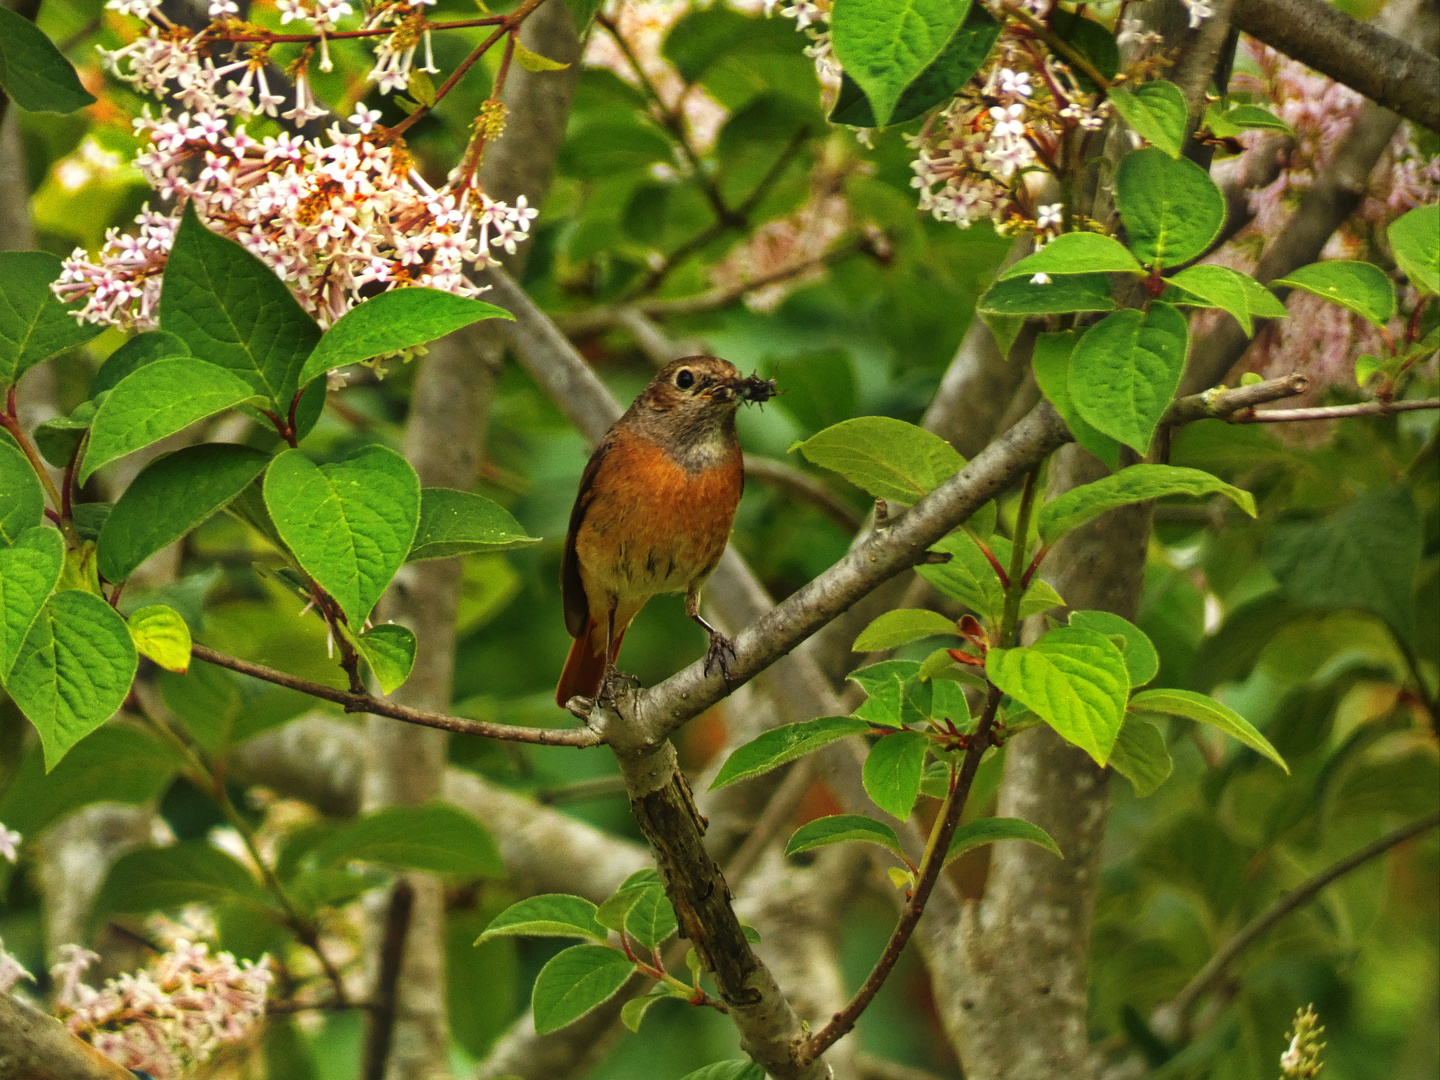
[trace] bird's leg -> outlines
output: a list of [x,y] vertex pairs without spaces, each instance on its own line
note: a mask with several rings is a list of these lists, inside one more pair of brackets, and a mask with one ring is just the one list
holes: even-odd
[[600,691],[601,698],[614,701],[614,682],[619,681],[629,682],[637,688],[640,684],[638,677],[618,670],[615,663],[618,658],[615,627],[616,613],[618,604],[612,604],[609,610],[608,617],[606,645],[606,664]]
[[731,689],[731,663],[737,659],[734,647],[730,639],[712,626],[701,616],[699,608],[699,587],[688,590],[686,598],[686,609],[688,617],[705,630],[709,638],[709,646],[706,654],[704,672],[708,675],[712,666],[718,666],[728,694]]

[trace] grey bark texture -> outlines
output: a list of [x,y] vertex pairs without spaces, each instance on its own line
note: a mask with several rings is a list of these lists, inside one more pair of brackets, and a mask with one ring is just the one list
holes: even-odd
[[62,1023],[8,993],[0,996],[0,1080],[134,1080],[134,1074],[103,1056],[88,1044],[72,1035]]
[[[402,451],[418,472],[422,485],[472,490],[477,480],[494,387],[502,357],[502,336],[483,322],[435,342],[418,373]],[[480,170],[481,183],[492,197],[512,202],[521,194],[537,206],[548,189],[578,76],[579,40],[569,6],[553,0],[528,17],[520,37],[528,49],[572,65],[563,71],[533,72],[514,67],[501,97],[508,109],[507,134],[489,148]],[[432,875],[414,874],[409,879],[415,895],[397,993],[397,1014],[386,1077],[390,1080],[428,1080],[449,1074],[445,982],[445,918],[442,882]],[[421,707],[444,709],[450,702],[462,567],[457,558],[409,565],[402,570],[382,607],[382,616],[408,626],[418,638],[415,668],[396,699]],[[448,736],[374,715],[367,720],[367,758],[361,808],[422,803],[442,795]],[[371,937],[378,941],[387,904],[378,896],[368,905]]]

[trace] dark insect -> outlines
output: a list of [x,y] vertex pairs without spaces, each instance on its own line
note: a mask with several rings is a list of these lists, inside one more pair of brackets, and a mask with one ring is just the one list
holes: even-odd
[[762,379],[753,374],[741,382],[737,390],[737,396],[750,403],[761,404],[780,393],[774,379]]

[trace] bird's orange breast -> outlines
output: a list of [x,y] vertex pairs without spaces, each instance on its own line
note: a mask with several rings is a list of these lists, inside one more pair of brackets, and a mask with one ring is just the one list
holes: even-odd
[[743,486],[742,456],[737,444],[729,445],[715,466],[692,473],[678,464],[659,446],[645,437],[626,432],[618,436],[593,480],[592,497],[576,537],[576,552],[592,611],[609,605],[597,604],[603,593],[620,601],[641,601],[659,593],[685,591],[696,579],[706,577],[723,554]]

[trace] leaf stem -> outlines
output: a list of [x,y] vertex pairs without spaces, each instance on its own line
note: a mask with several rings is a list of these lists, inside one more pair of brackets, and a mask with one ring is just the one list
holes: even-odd
[[32,443],[19,425],[15,385],[8,388],[6,410],[0,413],[0,427],[10,434],[27,458],[44,488],[53,508],[58,516],[57,523],[70,548],[80,547],[80,538],[68,516],[67,502],[55,485]]
[[1027,581],[1025,558],[1042,462],[1027,474],[1022,492],[1013,541],[1010,566],[1000,634],[1000,644],[1006,648],[1013,640],[1018,622],[1019,608]]

